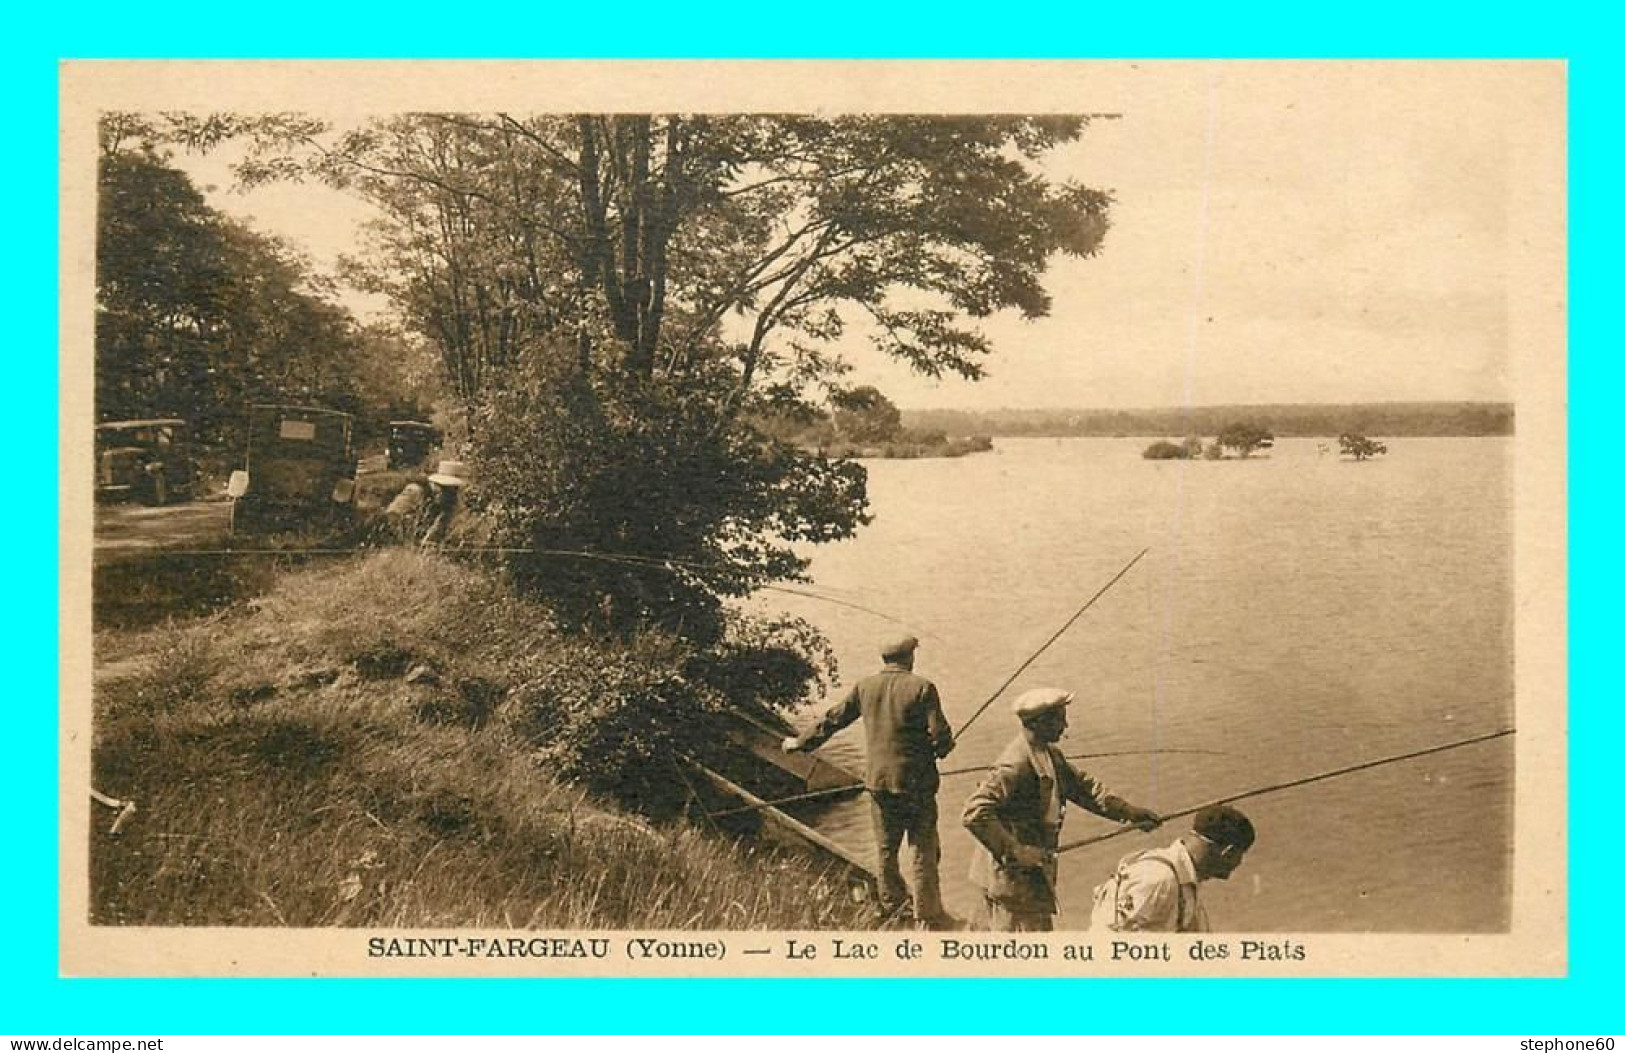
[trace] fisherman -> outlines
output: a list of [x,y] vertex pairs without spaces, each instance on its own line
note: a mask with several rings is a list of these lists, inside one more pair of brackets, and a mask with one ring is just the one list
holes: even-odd
[[421,541],[424,546],[431,546],[444,541],[457,511],[460,494],[466,482],[466,468],[463,462],[442,459],[437,465],[436,472],[428,476],[430,487],[429,509],[434,517]]
[[1108,792],[1097,780],[1073,767],[1055,745],[1067,728],[1067,708],[1074,694],[1054,688],[1036,688],[1017,697],[1010,706],[1024,727],[967,802],[962,822],[980,843],[972,862],[971,881],[983,891],[989,931],[1052,931],[1056,905],[1056,854],[1066,801],[1070,800],[1099,815],[1146,830],[1154,829],[1163,821],[1155,812],[1128,803]]
[[951,928],[955,924],[942,907],[939,877],[940,847],[936,798],[939,776],[936,761],[951,752],[955,741],[933,682],[912,672],[918,640],[910,635],[887,642],[881,649],[884,669],[856,683],[808,734],[783,739],[785,752],[811,751],[861,716],[866,734],[865,786],[870,796],[872,820],[880,870],[879,907],[883,921],[900,917],[909,897],[899,864],[899,848],[906,834],[913,853],[913,907],[915,922],[926,928]]
[[1120,861],[1113,876],[1095,889],[1091,928],[1104,931],[1211,932],[1207,915],[1198,896],[1198,883],[1208,879],[1225,880],[1238,867],[1256,835],[1249,818],[1229,805],[1212,805],[1197,812],[1190,831],[1168,847],[1133,854]]

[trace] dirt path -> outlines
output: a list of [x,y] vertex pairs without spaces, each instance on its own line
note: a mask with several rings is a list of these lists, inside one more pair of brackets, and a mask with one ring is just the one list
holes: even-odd
[[230,503],[226,501],[195,501],[155,507],[133,503],[101,504],[96,507],[94,538],[95,563],[99,566],[152,555],[167,549],[219,549],[226,543],[230,516]]

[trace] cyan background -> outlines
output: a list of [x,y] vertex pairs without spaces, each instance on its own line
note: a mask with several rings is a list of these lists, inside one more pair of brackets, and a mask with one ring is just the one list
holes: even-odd
[[[13,556],[6,564],[11,726],[1,785],[0,886],[11,909],[0,933],[0,1034],[707,1032],[1024,1032],[1068,1028],[1109,1032],[1332,1032],[1603,1033],[1622,1029],[1617,795],[1608,768],[1621,737],[1613,671],[1597,645],[1613,614],[1611,442],[1623,433],[1608,413],[1619,397],[1618,339],[1605,305],[1617,300],[1612,263],[1622,239],[1619,198],[1621,73],[1617,16],[1577,5],[1369,3],[1344,6],[1252,5],[885,4],[870,2],[810,5],[584,4],[376,5],[322,3],[25,5],[8,12],[0,50],[13,147],[6,167],[12,251],[5,265],[13,396],[8,400]],[[56,64],[61,58],[192,57],[430,57],[1056,57],[1344,57],[1565,58],[1570,61],[1571,151],[1570,560],[1571,744],[1570,976],[1564,980],[550,981],[63,980],[56,977],[56,569],[55,460],[42,440],[56,432]],[[1519,822],[1560,821],[1560,817],[1520,814]]]

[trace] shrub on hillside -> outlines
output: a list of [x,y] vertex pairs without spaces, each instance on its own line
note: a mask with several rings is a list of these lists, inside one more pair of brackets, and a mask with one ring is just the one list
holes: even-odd
[[511,580],[524,594],[545,600],[566,628],[629,637],[651,625],[705,647],[720,638],[727,598],[746,595],[763,585],[795,578],[807,564],[791,545],[849,538],[867,518],[864,468],[827,460],[763,438],[743,416],[718,410],[738,396],[731,373],[708,378],[703,392],[670,382],[580,371],[573,354],[541,354],[504,374],[503,383],[482,394],[473,414],[471,457],[480,478],[469,499],[501,544],[513,548]]
[[1166,441],[1156,441],[1149,446],[1142,452],[1142,458],[1154,460],[1188,459],[1189,454],[1186,448],[1182,445]]
[[551,776],[623,802],[648,815],[670,815],[683,804],[672,792],[678,767],[686,758],[707,753],[712,714],[722,705],[719,698],[683,675],[689,653],[672,638],[650,633],[613,646],[581,640],[560,652],[535,678],[517,687],[509,712],[514,727],[534,748]]
[[511,726],[535,749],[552,774],[655,818],[675,814],[684,802],[672,793],[676,767],[691,758],[715,766],[726,744],[718,717],[737,704],[787,707],[805,702],[833,680],[834,658],[814,629],[795,619],[771,622],[739,620],[725,643],[699,650],[672,636],[654,632],[612,642],[575,638],[556,650],[516,687],[509,709]]

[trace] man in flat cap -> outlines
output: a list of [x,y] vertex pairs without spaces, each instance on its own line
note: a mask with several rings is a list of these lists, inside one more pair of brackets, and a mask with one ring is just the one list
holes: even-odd
[[1162,823],[1157,813],[1131,804],[1109,793],[1097,780],[1073,767],[1055,745],[1067,728],[1067,705],[1074,699],[1071,693],[1052,688],[1037,688],[1016,697],[1011,708],[1024,726],[967,802],[962,821],[981,845],[972,861],[971,881],[983,890],[987,928],[994,931],[1051,931],[1056,910],[1056,854],[1066,801],[1072,801],[1101,816],[1149,830]]
[[955,742],[933,682],[912,672],[918,640],[909,635],[886,642],[881,651],[885,668],[855,684],[809,733],[784,739],[785,751],[812,750],[861,717],[866,733],[865,785],[869,793],[880,870],[879,907],[884,918],[897,918],[909,896],[899,866],[899,846],[906,835],[913,852],[913,903],[915,920],[926,927],[947,927],[953,923],[942,907],[938,869],[940,853],[936,796],[940,781],[936,761],[950,752]]
[[1256,837],[1251,821],[1240,811],[1226,804],[1203,808],[1193,819],[1192,830],[1168,847],[1137,853],[1121,859],[1112,877],[1095,889],[1091,928],[1104,931],[1210,932],[1209,920],[1198,896],[1198,883],[1209,879],[1224,880],[1237,868]]

